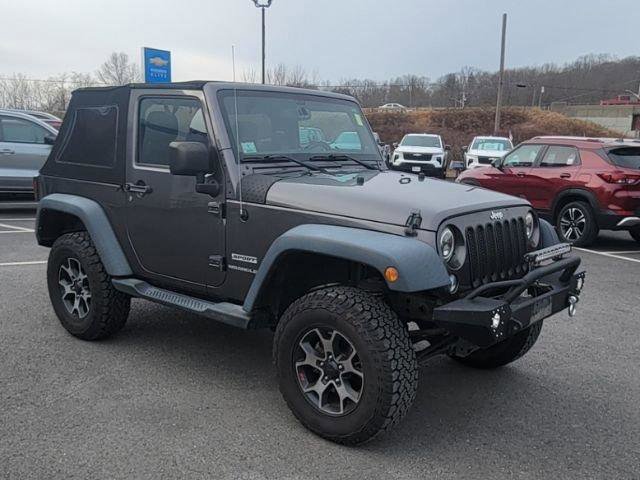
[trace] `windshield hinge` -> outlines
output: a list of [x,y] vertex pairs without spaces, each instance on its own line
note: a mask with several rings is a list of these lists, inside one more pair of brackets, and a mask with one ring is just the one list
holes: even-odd
[[408,236],[416,236],[417,234],[416,230],[421,226],[422,219],[420,210],[412,210],[411,214],[408,217],[405,223],[405,234]]

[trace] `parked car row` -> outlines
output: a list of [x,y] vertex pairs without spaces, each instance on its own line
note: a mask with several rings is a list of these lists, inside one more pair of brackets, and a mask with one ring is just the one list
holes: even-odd
[[0,110],[0,193],[33,193],[33,179],[46,160],[59,131],[53,125],[60,125],[61,120],[53,116],[43,112],[8,110]]
[[[634,239],[640,243],[640,143],[615,139],[596,139],[580,137],[537,137],[522,143],[508,153],[494,156],[490,164],[483,163],[481,168],[469,168],[458,176],[457,182],[479,186],[527,199],[541,216],[554,224],[561,240],[580,246],[588,246],[594,241],[600,230],[627,230]],[[478,151],[470,149],[468,153]]]

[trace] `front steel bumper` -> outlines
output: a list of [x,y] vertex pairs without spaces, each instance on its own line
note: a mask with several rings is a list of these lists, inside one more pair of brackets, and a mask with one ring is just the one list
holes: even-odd
[[533,268],[523,277],[519,279],[489,283],[477,288],[462,298],[434,309],[433,320],[451,333],[478,347],[485,348],[509,338],[527,327],[569,307],[577,302],[584,279],[585,272],[576,273],[580,263],[580,257],[569,257],[555,260],[550,264]]

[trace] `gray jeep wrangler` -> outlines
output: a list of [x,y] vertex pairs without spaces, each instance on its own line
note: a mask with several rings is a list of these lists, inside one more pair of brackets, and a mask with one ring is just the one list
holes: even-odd
[[303,89],[209,82],[158,85],[135,84],[116,88],[87,88],[75,92],[56,143],[36,182],[38,191],[37,238],[40,245],[51,247],[47,270],[49,296],[60,322],[73,336],[96,341],[115,333],[124,326],[133,296],[191,312],[243,329],[270,328],[275,331],[273,353],[281,393],[296,417],[310,430],[332,441],[348,444],[362,443],[397,423],[407,412],[416,395],[419,364],[440,353],[472,368],[496,368],[523,356],[537,341],[544,319],[566,308],[573,315],[584,280],[577,257],[567,256],[570,246],[561,244],[550,225],[540,219],[525,200],[478,188],[385,169],[370,127],[357,102],[348,96]]

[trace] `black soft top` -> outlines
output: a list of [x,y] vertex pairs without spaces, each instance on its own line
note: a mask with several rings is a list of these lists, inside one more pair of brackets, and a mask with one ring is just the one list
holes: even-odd
[[228,89],[232,88],[275,91],[295,93],[305,92],[309,94],[354,100],[350,97],[336,93],[290,87],[209,81],[188,81],[162,84],[132,83],[123,86],[105,87],[89,87],[78,89],[73,92],[69,106],[54,146],[45,164],[40,171],[42,175],[53,176],[121,185],[125,183],[127,130],[130,94],[133,89],[151,89],[202,90],[208,84],[213,84],[219,89]]
[[78,89],[74,91],[59,134],[46,163],[41,170],[41,174],[46,175],[116,184],[124,184],[126,161],[126,145],[130,92],[134,89],[164,89],[201,90],[208,81],[190,81],[164,84],[155,84],[135,83],[122,86],[106,87],[90,87]]

